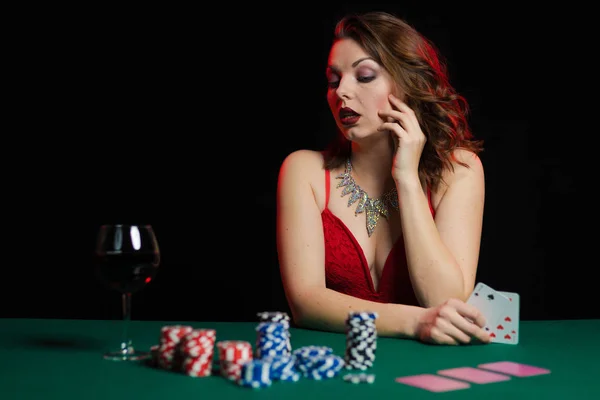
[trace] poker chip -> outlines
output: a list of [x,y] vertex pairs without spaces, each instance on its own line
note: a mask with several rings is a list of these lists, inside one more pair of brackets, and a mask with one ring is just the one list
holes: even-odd
[[258,360],[266,356],[285,356],[290,355],[290,347],[289,332],[285,324],[278,322],[260,322],[256,327],[256,334],[257,332],[255,355]]
[[246,341],[238,341],[231,340],[227,341],[219,341],[216,345],[218,354],[220,373],[220,375],[231,381],[238,382],[241,377],[243,366],[248,362],[253,361],[253,351],[251,343]]
[[272,382],[270,374],[271,364],[262,360],[253,360],[243,364],[238,384],[245,387],[258,388],[271,386]]
[[333,354],[325,356],[317,357],[312,360],[313,364],[306,372],[306,376],[311,379],[318,380],[333,378],[338,375],[338,374],[344,366],[345,362],[343,358]]
[[288,314],[284,312],[270,312],[266,311],[264,312],[260,312],[256,314],[260,322],[270,322],[281,323],[286,325],[286,329],[289,329],[290,322],[290,318]]
[[193,331],[193,327],[185,325],[167,325],[162,327],[160,331],[159,342],[157,351],[157,364],[159,368],[170,370],[178,368],[176,354],[177,346],[182,338]]
[[377,332],[375,322],[379,314],[372,312],[350,312],[346,320],[346,347],[344,360],[346,369],[366,370],[374,365],[376,355],[377,339]]
[[288,355],[292,350],[291,339],[291,335],[289,331],[290,325],[290,318],[287,313],[283,312],[264,311],[256,314],[258,318],[259,323],[275,323],[282,324],[284,329],[286,333],[284,336],[285,341],[285,345]]
[[193,326],[181,325],[166,325],[161,328],[159,340],[160,344],[167,343],[176,343],[180,341],[183,337],[194,330]]
[[332,348],[324,346],[304,346],[293,351],[292,353],[296,360],[295,367],[306,378],[317,380],[321,380],[335,377],[343,367],[345,363],[343,358],[334,354]]
[[362,383],[367,383],[371,384],[374,383],[375,379],[375,375],[373,374],[359,373],[357,374],[348,374],[344,375],[343,380],[347,382],[355,384]]
[[310,346],[305,346],[298,348],[291,353],[298,358],[303,358],[328,355],[333,353],[333,349],[330,347],[324,346],[308,345]]
[[212,375],[212,355],[208,356],[192,357],[182,359],[181,364],[181,371],[185,374],[192,377],[207,377]]
[[267,356],[262,358],[262,361],[269,363],[271,367],[270,370],[270,375],[272,380],[290,381],[298,381],[302,375],[297,370],[295,366],[296,360],[294,356],[290,355],[285,355],[283,356]]
[[177,345],[175,353],[175,363],[186,375],[196,377],[206,377],[212,375],[212,365],[216,335],[216,331],[212,329],[196,329],[183,336]]

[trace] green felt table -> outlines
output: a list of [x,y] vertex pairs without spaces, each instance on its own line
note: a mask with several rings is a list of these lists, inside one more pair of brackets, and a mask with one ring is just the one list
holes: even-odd
[[[376,374],[375,384],[351,384],[341,379],[346,370],[333,379],[317,381],[304,378],[297,382],[273,382],[272,386],[260,389],[242,388],[217,375],[203,378],[193,378],[178,373],[159,370],[138,362],[115,362],[102,359],[102,352],[120,341],[121,321],[34,319],[0,319],[0,399],[92,400],[97,399],[251,399],[368,399],[425,399],[429,398],[464,399],[600,399],[600,320],[521,321],[520,343],[516,345],[491,344],[487,345],[445,346],[426,345],[417,341],[379,337],[375,365],[369,372]],[[470,388],[440,393],[431,392],[395,382],[396,377],[428,373],[459,366],[473,366],[496,361],[513,361],[551,369],[550,374],[522,378],[514,377],[507,381],[485,384],[471,384]],[[256,322],[240,322],[132,321],[129,329],[137,349],[148,349],[157,342],[159,330],[163,325],[186,324],[198,328],[214,328],[217,332],[217,340],[246,340],[254,343]],[[333,333],[291,328],[292,346],[318,345],[331,347],[337,355],[343,355],[346,335]]]

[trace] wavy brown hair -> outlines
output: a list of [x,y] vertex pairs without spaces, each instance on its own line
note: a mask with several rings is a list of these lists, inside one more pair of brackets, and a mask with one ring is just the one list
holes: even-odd
[[[420,125],[427,139],[421,158],[419,168],[420,179],[433,189],[441,182],[444,168],[452,169],[453,160],[466,167],[467,165],[454,159],[453,149],[464,148],[478,155],[483,149],[483,141],[474,139],[467,120],[469,109],[466,99],[457,93],[449,83],[446,64],[433,43],[404,21],[388,13],[382,12],[369,12],[361,15],[349,15],[340,20],[336,25],[333,41],[348,38],[355,41],[389,73],[396,83],[398,89],[405,93],[407,105],[414,110]],[[325,168],[330,169],[342,166],[350,155],[350,143],[343,135],[338,134],[325,153]]]

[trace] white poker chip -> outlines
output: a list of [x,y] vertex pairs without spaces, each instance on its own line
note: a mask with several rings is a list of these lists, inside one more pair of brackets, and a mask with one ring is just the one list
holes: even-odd
[[360,373],[356,374],[348,374],[344,375],[343,380],[354,384],[363,383],[368,383],[370,384],[374,383],[375,379],[375,375],[373,374]]

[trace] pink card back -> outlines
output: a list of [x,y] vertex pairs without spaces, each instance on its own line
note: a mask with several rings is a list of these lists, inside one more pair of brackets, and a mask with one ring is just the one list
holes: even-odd
[[396,378],[396,382],[401,383],[434,392],[442,392],[469,388],[471,386],[467,383],[431,374],[422,374],[420,375],[408,376]]
[[470,367],[459,367],[457,368],[447,369],[438,371],[438,374],[453,378],[459,379],[467,381],[474,383],[481,384],[504,381],[512,379],[508,376],[484,370]]
[[522,364],[514,362],[506,361],[498,362],[482,364],[478,365],[478,367],[488,370],[494,371],[511,375],[519,377],[527,377],[545,374],[549,374],[551,371],[547,369],[530,365]]

